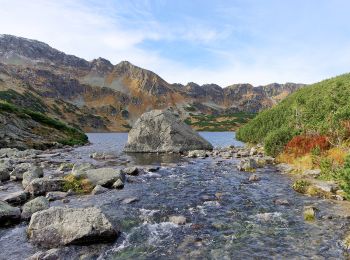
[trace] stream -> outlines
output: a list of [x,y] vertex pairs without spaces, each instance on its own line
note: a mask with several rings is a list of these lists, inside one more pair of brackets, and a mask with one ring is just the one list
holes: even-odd
[[[257,169],[256,174],[262,179],[257,182],[248,182],[249,173],[236,170],[238,159],[192,159],[171,155],[127,155],[122,153],[122,148],[127,138],[127,134],[119,133],[108,134],[89,134],[90,145],[76,148],[52,159],[56,163],[65,161],[74,162],[91,162],[97,165],[117,167],[135,165],[159,165],[160,169],[156,172],[148,171],[138,176],[128,176],[128,181],[123,190],[113,190],[97,195],[72,196],[68,204],[58,201],[51,202],[51,206],[85,207],[98,206],[121,231],[119,238],[114,243],[83,246],[70,246],[59,249],[60,259],[348,259],[341,244],[345,233],[349,231],[348,218],[342,215],[344,204],[336,201],[313,198],[296,193],[291,187],[292,177],[282,174],[273,166]],[[30,244],[25,234],[26,224],[22,223],[18,225],[0,229],[0,259],[25,259],[41,249]],[[200,133],[216,147],[224,147],[230,145],[239,146],[243,144],[235,140],[233,133]],[[119,157],[115,160],[105,161],[96,161],[88,156],[94,152],[105,152],[114,153]],[[303,221],[303,209],[307,206],[315,206],[318,210],[317,220],[310,222]],[[186,225],[177,225],[169,222],[169,216],[186,216]],[[134,202],[126,204],[126,198],[135,198]],[[276,200],[288,200],[284,205],[276,203]]]

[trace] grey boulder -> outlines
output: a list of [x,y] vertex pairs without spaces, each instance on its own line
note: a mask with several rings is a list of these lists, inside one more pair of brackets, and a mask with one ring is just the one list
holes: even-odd
[[49,208],[49,203],[48,199],[42,196],[40,196],[28,202],[23,205],[21,217],[26,220],[30,219],[31,216],[36,212],[44,210]]
[[144,113],[136,122],[128,135],[128,140],[124,150],[126,152],[153,152],[168,153],[172,152],[179,153],[192,150],[212,150],[213,148],[211,144],[203,138],[189,126],[183,122],[180,118],[176,117],[173,113],[168,110],[163,111],[161,110],[152,110],[152,111]]
[[54,191],[63,191],[66,181],[62,178],[37,178],[33,180],[32,180],[28,186],[26,187],[26,191],[30,193],[35,196],[42,195],[46,194],[47,192]]
[[4,161],[0,163],[0,181],[6,181],[10,179],[10,177],[11,167],[8,161]]
[[116,189],[123,189],[124,187],[124,182],[121,180],[119,179],[113,183],[112,187]]
[[192,150],[194,151],[189,151],[188,153],[188,157],[191,158],[203,158],[208,156],[207,153],[207,151],[203,150]]
[[11,171],[10,176],[12,180],[22,180],[23,178],[23,174],[27,171],[34,167],[34,165],[30,163],[21,163],[17,165],[16,165],[12,172]]
[[92,195],[96,195],[104,193],[108,191],[110,189],[100,186],[102,185],[96,185],[94,189],[93,189],[91,193]]
[[43,177],[43,172],[42,168],[34,166],[27,171],[23,173],[22,180],[22,185],[24,189],[29,185],[31,181],[37,178],[39,178]]
[[101,210],[94,207],[88,208],[73,208],[53,207],[46,210],[34,213],[31,218],[27,231],[29,237],[32,243],[45,247],[53,247],[72,244],[87,244],[112,241],[117,238],[118,232],[113,227],[111,223],[101,211]]
[[68,192],[56,191],[51,191],[53,192],[48,192],[46,195],[46,197],[49,201],[62,200],[64,199],[69,195]]
[[16,191],[18,192],[14,192],[7,195],[3,198],[4,201],[12,205],[20,205],[24,203],[28,200],[29,196],[28,192],[22,191]]
[[122,173],[129,175],[138,175],[139,171],[139,169],[137,167],[133,166],[131,167],[127,167],[123,169],[122,168]]
[[93,169],[93,165],[89,163],[83,163],[79,164],[74,164],[73,168],[72,169],[72,174],[76,176],[79,176],[83,174],[88,170]]
[[125,174],[120,171],[122,170],[111,168],[101,168],[97,169],[90,169],[83,171],[79,171],[71,173],[76,177],[84,177],[88,179],[94,186],[99,185],[103,186],[104,187],[111,187],[117,180],[121,180],[123,183],[125,180]]
[[0,226],[6,226],[11,224],[18,223],[20,220],[21,213],[20,209],[16,207],[12,207],[12,206],[3,201],[0,201]]
[[245,159],[241,161],[240,162],[237,166],[238,170],[243,171],[244,171],[248,172],[253,171],[257,168],[258,168],[258,164],[256,162],[253,158],[247,158],[249,159]]

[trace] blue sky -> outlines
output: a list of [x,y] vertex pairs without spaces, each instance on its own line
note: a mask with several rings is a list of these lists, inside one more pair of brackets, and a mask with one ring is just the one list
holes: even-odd
[[235,83],[247,82],[256,85],[274,82],[299,82],[310,83],[350,71],[350,20],[348,16],[350,1],[344,0],[253,0],[210,1],[206,0],[178,1],[155,0],[151,1],[113,0],[60,1],[46,0],[0,0],[0,32],[41,40],[58,49],[90,60],[101,56],[117,63],[122,60],[128,60],[137,65],[152,70],[169,82],[186,83],[192,81],[202,84],[207,83],[215,83],[225,86]]

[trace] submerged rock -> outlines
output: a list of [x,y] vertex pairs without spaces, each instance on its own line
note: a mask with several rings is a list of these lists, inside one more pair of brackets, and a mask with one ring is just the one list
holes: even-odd
[[289,201],[285,199],[276,199],[275,201],[274,199],[274,204],[279,205],[287,206],[290,205]]
[[117,158],[117,155],[107,153],[103,152],[101,153],[97,152],[93,152],[95,153],[90,154],[90,158],[97,160],[108,160]]
[[23,191],[19,191],[17,192],[11,193],[7,195],[7,196],[3,198],[4,201],[12,205],[20,205],[24,203],[28,200],[29,195],[28,192]]
[[11,224],[18,223],[20,220],[21,212],[19,208],[10,206],[10,205],[3,201],[0,201],[0,226],[6,226]]
[[124,182],[120,179],[119,179],[113,183],[112,187],[116,189],[123,189],[124,187]]
[[253,182],[255,182],[260,181],[260,177],[258,175],[254,174],[252,174],[248,179],[248,181]]
[[152,111],[145,113],[138,119],[133,127],[130,131],[128,137],[128,141],[124,149],[125,152],[177,152],[181,152],[193,150],[211,150],[213,149],[212,145],[193,130],[179,118],[168,110],[164,111],[158,110],[152,110]]
[[136,167],[135,166],[131,167],[127,167],[123,169],[122,168],[122,173],[129,175],[138,175],[139,171],[140,170]]
[[245,159],[241,161],[240,162],[237,166],[238,170],[243,171],[250,172],[255,170],[258,166],[255,160],[251,158],[247,158],[249,159]]
[[49,208],[49,200],[46,198],[42,196],[40,196],[30,201],[23,205],[21,217],[26,220],[30,219],[31,216],[36,212],[44,210]]
[[169,221],[177,225],[185,225],[186,223],[186,218],[183,216],[171,216],[170,218],[169,216]]
[[138,201],[140,200],[136,197],[129,197],[131,198],[126,198],[122,200],[122,204],[130,204]]
[[91,194],[96,195],[101,194],[108,191],[110,189],[100,186],[102,185],[96,185],[94,189],[92,190]]
[[207,151],[203,150],[193,150],[188,152],[188,157],[191,158],[202,158],[207,157]]
[[112,241],[117,238],[118,232],[113,227],[111,223],[101,211],[101,210],[94,207],[88,208],[71,208],[53,207],[33,214],[27,230],[28,235],[32,243],[45,247],[53,247],[72,244],[87,244]]

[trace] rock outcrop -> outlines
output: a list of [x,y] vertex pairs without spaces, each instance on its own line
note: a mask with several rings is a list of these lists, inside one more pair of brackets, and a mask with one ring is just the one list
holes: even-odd
[[153,110],[142,115],[136,122],[134,126],[130,131],[128,137],[128,141],[124,149],[125,152],[148,152],[152,153],[157,152],[163,153],[174,152],[179,153],[192,150],[212,150],[213,146],[172,113],[168,110],[163,111],[161,110]]
[[67,126],[63,123],[43,114],[38,113],[30,110],[25,110],[18,106],[2,102],[0,97],[0,148],[17,148],[22,150],[31,148],[40,149],[44,149],[56,147],[60,147],[63,144],[70,144],[70,142],[75,141],[72,143],[82,144],[87,143],[87,136],[79,130]]
[[100,242],[107,242],[112,241],[117,238],[118,233],[114,228],[111,223],[99,209],[93,207],[89,208],[71,208],[53,207],[33,214],[27,230],[28,235],[31,241],[32,242],[43,247],[53,247],[71,244],[88,244]]

